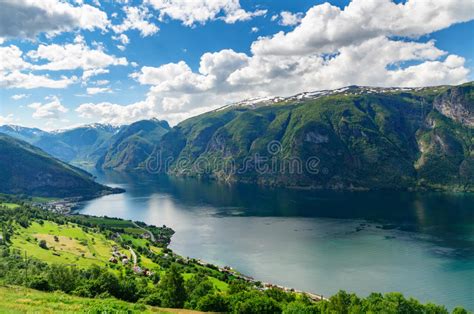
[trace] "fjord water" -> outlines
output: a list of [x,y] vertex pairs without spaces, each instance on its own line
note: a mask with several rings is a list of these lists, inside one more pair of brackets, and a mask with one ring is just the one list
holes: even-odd
[[100,182],[126,189],[126,193],[106,196],[82,203],[78,212],[85,214],[114,217],[143,221],[149,224],[170,226],[176,231],[171,246],[178,254],[202,259],[222,266],[229,265],[257,279],[329,296],[342,289],[365,296],[374,291],[384,292],[397,291],[425,302],[432,301],[452,308],[458,304],[474,311],[474,195],[427,192],[347,192],[294,190],[265,188],[252,185],[229,185],[193,179],[133,175],[108,172],[96,174]]

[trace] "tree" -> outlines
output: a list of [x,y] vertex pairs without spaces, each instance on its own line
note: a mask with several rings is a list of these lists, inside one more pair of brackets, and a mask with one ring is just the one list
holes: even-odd
[[61,290],[67,293],[71,293],[77,286],[80,279],[80,275],[77,269],[66,266],[55,264],[53,264],[49,270],[47,278],[51,285],[53,290]]
[[196,308],[198,310],[206,312],[228,312],[229,310],[228,300],[223,296],[220,294],[207,294],[198,301]]
[[322,313],[316,305],[309,305],[303,302],[299,301],[295,301],[290,303],[286,306],[286,307],[283,312],[285,314],[317,314]]
[[452,314],[468,314],[468,313],[465,309],[460,307],[457,307],[453,309]]
[[267,296],[279,302],[287,302],[287,303],[295,300],[295,295],[291,293],[286,292],[280,288],[272,287],[264,292]]
[[121,293],[120,284],[118,278],[112,273],[106,270],[101,269],[101,272],[97,279],[91,281],[91,291],[94,295],[98,295],[102,294],[107,293],[118,298],[120,297],[120,291]]
[[176,308],[182,308],[186,299],[186,294],[183,277],[181,275],[178,271],[177,267],[174,264],[165,274],[161,280],[158,286],[159,292],[161,296],[161,300],[162,302],[161,306],[165,307]]
[[274,314],[282,312],[279,304],[274,300],[268,297],[264,296],[254,296],[254,297],[247,299],[243,302],[239,302],[233,306],[233,312],[241,314]]
[[30,288],[43,291],[50,291],[51,289],[51,287],[48,280],[44,277],[42,276],[36,276],[32,278],[29,284]]
[[45,240],[40,240],[39,242],[39,246],[44,249],[47,250],[48,250],[47,244]]
[[3,241],[4,243],[8,243],[10,240],[10,234],[11,234],[9,226],[4,223],[3,225],[2,223],[2,233]]
[[192,308],[192,309],[196,308],[198,303],[201,298],[205,296],[214,292],[214,286],[207,277],[203,277],[201,281],[194,286],[194,289],[190,290],[187,291],[188,296],[188,300],[186,303],[186,308]]
[[118,296],[117,297],[123,300],[131,302],[136,302],[139,298],[139,290],[135,279],[133,277],[131,278],[126,278],[121,280],[120,283],[120,291]]
[[234,294],[249,290],[249,285],[242,281],[234,280],[230,282],[229,287],[229,294]]

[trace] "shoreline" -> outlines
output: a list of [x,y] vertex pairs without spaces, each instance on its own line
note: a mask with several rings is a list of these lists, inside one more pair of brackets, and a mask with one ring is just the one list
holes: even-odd
[[[183,258],[180,254],[172,253],[184,260],[193,260],[201,266],[210,266],[222,273],[228,274],[252,284],[259,290],[262,291],[272,288],[276,288],[281,289],[286,292],[294,292],[294,293],[307,295],[310,299],[316,302],[325,300],[329,300],[321,294],[318,294],[271,283],[260,281],[250,276],[242,274],[229,266],[222,267],[218,265],[196,258]],[[80,202],[84,201],[84,199],[76,198],[66,198],[44,203],[32,203],[33,206],[36,206],[44,210],[48,210],[63,215],[82,215],[74,212]],[[139,226],[135,221],[116,217],[116,219],[127,220],[143,231],[150,235],[150,240],[155,242],[153,233],[144,227]],[[142,222],[147,226],[149,224]],[[89,216],[92,217],[100,217],[98,216]]]

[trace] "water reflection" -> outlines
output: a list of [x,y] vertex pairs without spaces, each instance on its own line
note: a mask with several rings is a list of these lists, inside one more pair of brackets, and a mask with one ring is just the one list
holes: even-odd
[[396,228],[401,230],[418,232],[420,238],[438,242],[438,245],[444,246],[457,250],[455,254],[468,255],[473,253],[474,229],[474,194],[423,192],[425,193],[407,192],[369,192],[309,191],[259,187],[254,185],[237,184],[229,185],[208,181],[162,176],[149,176],[137,174],[110,172],[97,173],[99,181],[112,182],[127,189],[127,197],[120,197],[118,201],[124,201],[130,206],[137,206],[141,198],[147,201],[150,195],[157,194],[150,199],[155,203],[147,206],[158,207],[156,197],[160,198],[169,197],[168,201],[160,201],[161,211],[165,211],[176,206],[169,203],[173,200],[194,211],[196,207],[209,207],[207,213],[212,209],[214,215],[222,217],[232,216],[281,217],[320,217],[342,219],[358,219],[365,220],[378,224],[384,228]]
[[363,294],[373,291],[401,291],[407,295],[452,306],[462,304],[473,310],[474,254],[474,195],[462,194],[400,192],[348,192],[272,189],[242,184],[228,185],[190,179],[107,172],[98,174],[99,181],[123,187],[128,191],[124,194],[107,196],[83,204],[81,212],[96,215],[105,215],[144,221],[156,225],[167,224],[177,231],[172,240],[172,248],[181,254],[200,258],[222,265],[231,265],[243,272],[260,279],[319,293],[332,294],[341,288]]

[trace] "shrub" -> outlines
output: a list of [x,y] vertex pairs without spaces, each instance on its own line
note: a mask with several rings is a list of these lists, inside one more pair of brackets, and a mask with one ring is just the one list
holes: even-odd
[[48,250],[47,244],[45,240],[40,240],[39,242],[39,246],[44,249],[47,250]]

